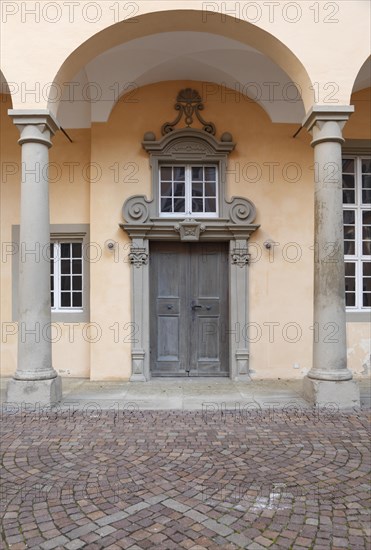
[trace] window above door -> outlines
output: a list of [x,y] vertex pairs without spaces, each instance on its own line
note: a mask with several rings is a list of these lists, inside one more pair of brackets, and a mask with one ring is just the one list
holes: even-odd
[[218,215],[218,170],[216,165],[189,164],[179,165],[168,165],[164,164],[159,167],[159,194],[160,216],[171,216],[214,217]]
[[[201,116],[204,106],[198,91],[187,88],[179,92],[175,106],[178,116],[171,122],[165,122],[161,127],[162,136],[158,139],[153,131],[145,132],[142,144],[144,150],[148,153],[151,170],[151,197],[140,195],[132,195],[125,200],[122,212],[125,222],[119,226],[138,242],[139,253],[133,253],[133,257],[147,258],[143,246],[143,240],[182,240],[187,241],[210,240],[228,240],[239,237],[244,239],[259,227],[253,224],[256,213],[253,203],[246,197],[233,196],[229,199],[226,195],[227,164],[229,155],[235,148],[232,135],[225,130],[217,139],[215,123],[206,120]],[[182,128],[176,128],[182,120],[187,125]],[[190,127],[194,122],[198,128]]]

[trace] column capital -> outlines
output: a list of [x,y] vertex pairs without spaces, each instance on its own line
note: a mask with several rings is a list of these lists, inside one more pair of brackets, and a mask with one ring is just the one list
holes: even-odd
[[354,106],[350,105],[338,106],[333,105],[331,106],[319,105],[311,108],[304,119],[302,124],[313,136],[312,146],[322,142],[329,141],[343,143],[344,139],[342,135],[342,130],[345,124],[348,120],[350,116],[354,111]]
[[17,126],[21,136],[18,142],[21,145],[28,142],[41,143],[50,147],[52,146],[51,139],[55,133],[59,130],[59,124],[54,115],[48,110],[31,109],[23,110],[14,110],[10,109],[8,112],[9,116],[13,119],[13,123]]

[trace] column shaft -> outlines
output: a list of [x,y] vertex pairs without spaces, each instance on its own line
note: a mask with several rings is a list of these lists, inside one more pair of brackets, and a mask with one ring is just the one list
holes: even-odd
[[52,366],[50,281],[50,235],[49,210],[48,165],[49,159],[48,150],[51,146],[51,139],[58,127],[57,123],[48,111],[8,111],[20,132],[19,143],[22,149],[21,158],[22,164],[19,263],[18,360],[17,369],[13,379],[8,386],[7,401],[41,402],[47,404],[57,402],[61,396],[61,386],[60,379]]
[[347,367],[344,255],[343,234],[342,175],[342,129],[354,108],[350,106],[316,106],[309,114],[304,124],[313,137],[315,182],[314,283],[313,365],[304,381],[304,395],[315,404],[334,403],[343,408],[359,406],[359,389]]

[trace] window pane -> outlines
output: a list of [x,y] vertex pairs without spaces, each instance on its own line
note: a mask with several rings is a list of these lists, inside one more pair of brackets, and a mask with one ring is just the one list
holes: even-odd
[[343,159],[342,164],[343,168],[343,172],[350,173],[354,173],[354,159]]
[[172,179],[172,167],[161,167],[161,176],[160,176],[162,181],[166,180],[167,181],[171,181]]
[[355,226],[344,225],[344,238],[347,239],[354,239],[355,235]]
[[343,190],[343,203],[346,204],[355,204],[355,192],[351,190]]
[[51,306],[53,309],[54,305],[54,292],[51,292]]
[[366,307],[371,307],[371,293],[363,293],[363,306]]
[[345,263],[345,275],[348,276],[355,276],[355,263]]
[[363,265],[363,276],[370,276],[371,278],[371,262],[364,262]]
[[201,167],[192,167],[192,181],[203,181],[203,168]]
[[366,256],[369,255],[371,255],[371,241],[364,241],[362,245],[362,254]]
[[216,197],[216,183],[214,182],[206,182],[205,185],[205,196],[214,197]]
[[205,212],[215,212],[216,210],[216,199],[214,198],[206,198],[205,201]]
[[362,162],[362,172],[365,173],[371,173],[371,159],[362,159],[361,164]]
[[346,277],[345,284],[345,288],[347,292],[355,292],[355,279],[356,278]]
[[182,198],[178,198],[174,199],[174,212],[185,212],[185,200]]
[[74,276],[73,279],[73,290],[82,290],[82,277],[80,276]]
[[161,201],[161,212],[172,212],[172,199],[170,198],[162,198]]
[[71,305],[71,296],[69,292],[62,292],[61,295],[61,307],[70,307]]
[[216,168],[214,167],[205,167],[205,181],[216,181]]
[[71,280],[70,276],[62,276],[61,279],[61,290],[70,290],[71,288]]
[[203,199],[193,199],[192,202],[192,212],[196,213],[199,212],[203,212]]
[[162,182],[161,185],[161,196],[166,197],[170,197],[172,194],[172,183],[170,182]]
[[82,307],[82,294],[80,293],[73,293],[73,307]]
[[185,179],[185,167],[174,167],[174,181],[184,181]]
[[66,274],[70,273],[70,260],[62,260],[61,263],[61,272],[62,274]]
[[345,241],[344,244],[344,251],[345,255],[354,255],[355,253],[355,245],[354,241]]
[[363,189],[362,192],[362,203],[365,204],[371,204],[371,189]]
[[192,186],[192,193],[193,197],[202,197],[203,195],[203,183],[193,183]]
[[70,244],[68,243],[61,243],[60,247],[61,251],[61,257],[64,258],[69,258],[70,256]]
[[371,189],[371,175],[363,175],[362,178],[362,187],[366,189]]
[[371,225],[371,210],[364,210],[362,213],[362,219],[363,225]]
[[80,243],[73,243],[72,246],[72,256],[75,258],[81,258],[82,256],[82,244]]
[[179,197],[185,197],[185,183],[174,183],[174,196]]
[[73,260],[72,263],[72,270],[73,274],[82,273],[82,261],[80,260]]
[[355,185],[354,181],[354,175],[343,175],[343,188],[346,189],[354,189]]
[[364,239],[366,240],[371,239],[371,226],[369,225],[364,225],[362,230],[363,238]]
[[354,224],[355,222],[355,211],[353,210],[346,210],[343,212],[344,224]]
[[51,259],[54,258],[54,248],[55,248],[53,243],[51,243],[50,246],[50,257]]
[[355,305],[355,294],[353,293],[346,293],[346,306],[349,307],[354,307]]

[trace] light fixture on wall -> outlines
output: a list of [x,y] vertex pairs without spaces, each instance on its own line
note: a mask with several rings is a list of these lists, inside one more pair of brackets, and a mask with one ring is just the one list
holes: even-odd
[[271,249],[273,244],[274,244],[274,241],[270,239],[266,240],[263,244],[266,249],[269,250]]
[[115,249],[117,244],[116,241],[110,240],[106,240],[105,242],[105,246],[109,251],[113,252]]

